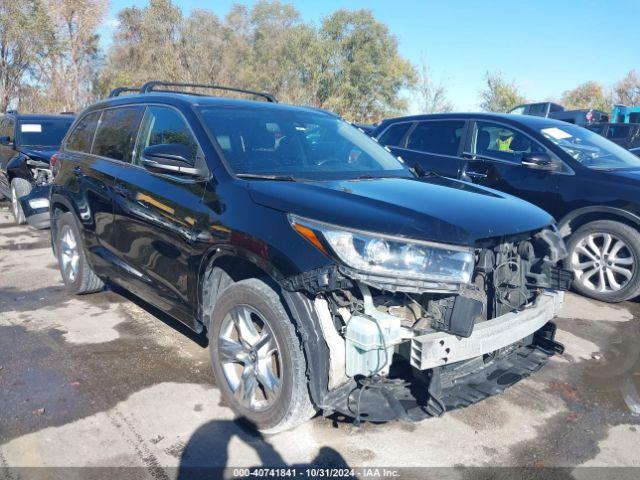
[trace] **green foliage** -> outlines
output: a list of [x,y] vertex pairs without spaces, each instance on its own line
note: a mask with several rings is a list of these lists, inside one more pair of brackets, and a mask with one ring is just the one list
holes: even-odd
[[150,79],[222,84],[269,91],[285,102],[304,104],[330,109],[350,119],[360,121],[376,121],[385,116],[401,112],[406,106],[399,94],[400,90],[414,82],[415,75],[412,65],[398,54],[396,38],[367,10],[350,11],[340,10],[324,19],[320,27],[304,23],[293,6],[277,2],[260,1],[249,9],[237,3],[223,20],[207,10],[194,10],[187,18],[168,0],[151,0],[147,8],[125,8],[119,15],[119,26],[108,54],[100,82],[102,93],[121,85],[138,85]]
[[601,84],[593,81],[588,81],[571,90],[564,92],[561,99],[563,106],[568,109],[595,109],[607,112],[611,112],[612,106],[611,99],[607,97]]
[[506,112],[520,104],[527,103],[526,98],[522,95],[514,82],[509,82],[502,77],[501,73],[497,72],[492,73],[487,72],[485,77],[486,85],[484,89],[480,91],[481,102],[480,106],[482,110],[493,112]]

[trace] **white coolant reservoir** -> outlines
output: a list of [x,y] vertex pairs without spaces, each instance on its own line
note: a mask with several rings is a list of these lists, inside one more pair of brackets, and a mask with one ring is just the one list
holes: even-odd
[[392,359],[395,345],[401,341],[402,331],[400,318],[377,310],[373,306],[368,288],[361,287],[365,303],[365,314],[354,314],[348,321],[345,334],[346,346],[346,374],[350,377],[357,375],[369,376],[374,374],[387,375]]

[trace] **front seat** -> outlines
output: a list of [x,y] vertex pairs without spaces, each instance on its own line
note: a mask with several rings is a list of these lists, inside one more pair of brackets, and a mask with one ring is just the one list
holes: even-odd
[[476,154],[485,154],[489,148],[490,142],[491,141],[490,136],[488,132],[484,130],[480,130],[477,135],[476,148]]

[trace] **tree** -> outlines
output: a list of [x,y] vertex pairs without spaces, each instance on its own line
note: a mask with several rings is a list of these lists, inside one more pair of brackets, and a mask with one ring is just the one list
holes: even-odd
[[413,66],[398,53],[396,39],[384,24],[377,22],[370,10],[349,11],[342,8],[324,19],[320,31],[320,36],[325,54],[321,62],[327,68],[322,70],[322,76],[317,95],[321,106],[334,111],[352,120],[368,122],[380,120],[382,117],[394,114],[406,109],[406,101],[399,96],[400,89],[412,86],[415,82],[415,71]]
[[631,106],[640,105],[640,77],[635,70],[632,70],[627,73],[625,77],[616,84],[614,88],[614,100],[616,104],[621,104]]
[[610,111],[612,106],[611,101],[605,94],[602,85],[594,81],[588,81],[571,90],[564,92],[561,99],[561,103],[568,109],[595,109],[605,111]]
[[434,113],[449,112],[453,110],[453,105],[448,99],[446,93],[446,87],[442,84],[435,83],[426,64],[423,61],[418,75],[417,90],[420,101],[420,109],[422,113]]
[[506,81],[499,72],[491,73],[487,72],[485,77],[486,87],[480,92],[481,102],[480,106],[482,110],[494,112],[506,112],[520,104],[527,103],[526,99],[520,92],[515,83]]
[[12,101],[17,98],[28,74],[33,71],[34,65],[44,53],[46,39],[51,30],[49,26],[45,8],[40,0],[22,0],[18,1],[2,0],[0,4],[0,112],[4,112]]

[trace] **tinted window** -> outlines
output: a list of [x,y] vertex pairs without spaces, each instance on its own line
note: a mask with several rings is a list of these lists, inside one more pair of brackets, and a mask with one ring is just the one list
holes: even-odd
[[526,135],[517,131],[501,125],[487,122],[476,122],[472,142],[472,153],[485,156],[519,163],[525,153],[543,153],[547,151],[537,142]]
[[399,161],[378,143],[355,127],[333,116],[294,109],[274,108],[238,108],[230,109],[202,107],[201,112],[206,126],[217,140],[231,169],[238,174],[285,175],[300,178],[351,178],[363,175],[372,176],[411,176],[410,171]]
[[541,104],[534,104],[530,105],[529,109],[529,113],[530,115],[543,116],[547,113],[547,104],[543,103]]
[[630,126],[626,125],[611,125],[608,130],[606,137],[614,139],[622,139],[628,137],[630,133]]
[[140,158],[143,150],[147,147],[162,144],[181,144],[187,146],[192,155],[187,160],[194,164],[199,150],[197,142],[185,121],[179,113],[171,108],[151,106],[146,110],[140,131],[139,145],[135,157],[135,163],[140,164]]
[[64,137],[73,121],[73,116],[68,118],[45,120],[23,120],[19,122],[17,132],[17,142],[19,145],[56,146],[60,145]]
[[461,137],[464,129],[464,121],[430,121],[426,122],[420,122],[411,133],[408,139],[407,148],[437,154],[449,155],[453,156],[457,155]]
[[640,112],[631,112],[633,113],[629,113],[629,122],[632,123],[640,123]]
[[603,135],[605,131],[606,127],[606,125],[601,125],[595,124],[597,125],[589,125],[584,128],[586,128],[592,131],[601,135]]
[[413,123],[410,122],[405,122],[392,125],[387,129],[383,133],[378,140],[380,144],[384,145],[395,146],[401,146],[401,142],[404,136]]
[[103,110],[97,129],[92,151],[93,154],[109,158],[126,162],[130,162],[132,157],[138,130],[143,111],[143,107],[121,107]]
[[80,152],[90,153],[95,131],[100,114],[100,112],[92,112],[79,120],[79,121],[70,135],[66,143],[66,148],[69,150]]

